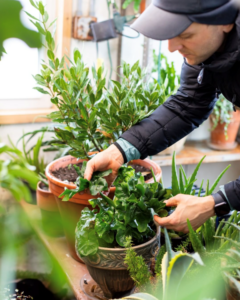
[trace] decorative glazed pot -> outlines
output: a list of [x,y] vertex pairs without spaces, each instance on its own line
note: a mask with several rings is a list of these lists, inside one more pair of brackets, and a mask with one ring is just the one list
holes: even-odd
[[[225,124],[218,123],[218,124],[215,129],[211,131],[211,134],[210,141],[208,144],[209,147],[216,150],[229,150],[234,149],[237,145],[237,143],[235,142],[239,127],[240,121],[240,111],[232,112],[232,114],[231,121],[227,128],[227,139],[226,139],[224,130]],[[211,116],[210,119],[211,127],[213,126],[213,122]]]
[[56,237],[63,236],[63,230],[61,218],[58,207],[55,197],[49,190],[45,190],[41,187],[42,183],[43,182],[38,182],[36,194],[37,202],[37,204],[41,211],[42,221],[42,227],[45,233],[50,236]]
[[[62,201],[58,196],[63,192],[65,188],[71,189],[75,189],[76,185],[73,183],[67,183],[55,177],[52,172],[57,170],[68,166],[71,164],[76,164],[80,163],[84,161],[83,159],[78,159],[69,155],[58,159],[50,163],[46,168],[46,175],[48,179],[49,183],[49,187],[51,191],[54,195],[57,202],[58,206],[61,216],[65,234],[69,248],[70,254],[73,258],[79,261],[79,259],[75,251],[75,229],[81,215],[81,211],[86,207],[92,210],[92,206],[89,204],[88,200],[99,197],[97,196],[92,196],[89,190],[87,189],[75,195],[68,201]],[[108,191],[103,193],[108,194]]]
[[[124,259],[126,254],[126,248],[109,248],[99,247],[98,252],[93,256],[83,257],[79,256],[85,263],[89,272],[91,276],[101,288],[105,296],[110,299],[118,298],[128,291],[129,291],[134,287],[134,283],[129,274],[127,267],[124,263]],[[152,259],[154,258],[157,252],[159,246],[159,239],[160,231],[159,227],[158,227],[156,236],[149,241],[143,244],[132,247],[138,255],[142,255],[144,258],[146,263],[150,264]]]
[[[151,170],[151,168],[152,168],[155,175],[157,181],[159,182],[162,176],[162,171],[159,165],[153,161],[149,159],[145,158],[147,159],[141,160],[142,159],[133,160],[129,163],[132,165],[138,165],[142,166]],[[112,199],[114,198],[115,191],[116,189],[115,187],[111,187],[110,189],[110,193],[109,193],[108,197]],[[152,183],[154,182],[154,178],[151,178],[151,179],[144,181],[147,183]]]

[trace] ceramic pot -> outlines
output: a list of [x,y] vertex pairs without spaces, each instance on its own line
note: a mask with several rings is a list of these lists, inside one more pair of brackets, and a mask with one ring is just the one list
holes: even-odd
[[[130,290],[134,287],[134,283],[129,274],[127,267],[124,263],[124,259],[126,254],[125,248],[109,248],[99,247],[98,252],[93,256],[83,257],[79,256],[85,263],[89,272],[91,276],[101,288],[105,296],[109,299],[114,299],[119,298],[125,293]],[[143,244],[132,247],[138,255],[142,255],[147,263],[150,264],[151,260],[156,256],[157,250],[159,246],[159,238],[160,230],[158,226],[158,230],[156,236],[149,241]]]
[[41,187],[42,183],[38,182],[36,194],[37,202],[37,204],[41,211],[42,221],[42,227],[45,233],[50,236],[57,237],[63,236],[63,230],[62,223],[57,203],[55,197],[49,190],[45,190]]
[[[59,210],[61,215],[64,231],[71,256],[75,259],[79,261],[79,259],[75,252],[75,229],[81,215],[81,211],[86,207],[92,210],[92,206],[87,201],[93,198],[97,198],[99,196],[92,196],[89,190],[87,189],[73,196],[70,200],[65,202],[60,199],[59,195],[64,191],[65,187],[69,189],[75,189],[76,185],[72,183],[66,183],[55,177],[52,172],[59,169],[59,168],[63,168],[71,164],[75,164],[80,163],[84,161],[83,159],[78,159],[69,155],[58,159],[50,163],[46,168],[46,175],[49,181],[49,187],[51,191],[54,195],[58,205]],[[106,191],[105,194],[109,194]]]
[[[227,130],[227,134],[228,138],[226,139],[225,135],[224,130],[225,123],[221,124],[219,122],[215,129],[211,131],[211,134],[210,141],[208,144],[209,147],[216,150],[227,150],[234,149],[237,145],[237,143],[235,142],[239,127],[240,121],[240,111],[232,112],[232,116],[230,124],[228,126]],[[210,119],[211,127],[213,126],[213,122],[211,116]]]
[[[162,176],[162,171],[159,165],[153,161],[149,159],[145,158],[147,159],[141,160],[142,159],[133,160],[129,163],[136,165],[139,165],[149,169],[151,170],[151,168],[152,168],[155,175],[157,181],[159,182]],[[110,193],[109,193],[108,197],[112,199],[114,198],[115,191],[116,189],[115,187],[111,187],[110,189]],[[151,179],[144,181],[147,183],[153,183],[154,181],[154,179],[152,177]]]

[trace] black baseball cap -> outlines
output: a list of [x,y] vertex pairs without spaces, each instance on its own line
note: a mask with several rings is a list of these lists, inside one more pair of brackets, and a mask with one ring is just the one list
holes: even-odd
[[184,31],[194,22],[211,25],[225,25],[234,23],[238,13],[238,9],[233,1],[225,0],[153,0],[149,6],[131,26],[131,28],[139,32],[145,36],[157,40],[167,40],[176,37]]

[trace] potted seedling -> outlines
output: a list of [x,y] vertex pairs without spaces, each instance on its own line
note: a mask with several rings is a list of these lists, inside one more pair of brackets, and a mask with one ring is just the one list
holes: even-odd
[[236,139],[240,121],[240,111],[238,110],[234,112],[232,103],[227,100],[223,95],[220,95],[219,99],[216,103],[213,110],[212,114],[210,115],[211,133],[210,141],[208,144],[212,149],[221,150],[228,150],[233,149],[237,146]]
[[[69,146],[68,152],[70,155],[54,161],[47,166],[46,173],[50,189],[57,198],[66,190],[73,190],[70,197],[63,197],[64,201],[58,200],[59,209],[64,221],[64,228],[69,226],[69,233],[71,233],[70,244],[74,242],[73,235],[75,226],[83,208],[89,205],[88,200],[97,195],[91,195],[90,190],[86,189],[90,183],[80,186],[85,189],[80,191],[75,182],[79,175],[74,166],[81,167],[84,161],[91,159],[92,155],[107,148],[111,142],[115,141],[119,136],[123,132],[152,113],[154,109],[162,103],[161,95],[162,91],[161,87],[156,84],[152,90],[151,95],[148,85],[143,82],[144,76],[138,62],[131,67],[125,63],[123,67],[123,84],[113,81],[111,90],[106,89],[103,67],[96,70],[92,67],[92,80],[89,69],[84,65],[82,57],[78,50],[74,51],[73,60],[68,59],[69,65],[65,65],[65,57],[60,60],[55,56],[55,44],[53,36],[50,30],[52,24],[48,25],[48,15],[41,1],[37,2],[31,1],[34,7],[39,10],[42,17],[41,22],[32,21],[39,31],[45,36],[47,52],[49,61],[42,63],[41,73],[34,76],[39,86],[35,88],[42,93],[50,95],[52,103],[56,106],[57,110],[48,116],[52,121],[62,125],[54,128],[55,134],[60,143],[51,144],[56,147]],[[157,180],[161,179],[161,170],[157,164],[151,162],[148,166],[148,172],[153,167]],[[103,192],[108,192],[108,185],[102,177],[104,182],[101,186]],[[144,161],[145,166],[149,161]]]
[[88,200],[94,209],[98,206],[99,210],[90,211],[88,207],[82,211],[82,215],[77,225],[76,232],[76,250],[79,256],[85,263],[92,278],[97,282],[107,298],[111,298],[119,296],[132,288],[134,284],[128,273],[124,260],[126,254],[124,247],[128,237],[131,237],[134,244],[134,248],[138,255],[142,254],[145,260],[149,263],[152,257],[154,257],[159,241],[159,236],[160,232],[156,230],[153,221],[153,217],[154,213],[165,214],[165,205],[164,200],[168,199],[170,195],[168,190],[164,189],[160,183],[156,181],[153,183],[145,183],[144,178],[140,173],[136,173],[132,167],[120,167],[118,178],[115,183],[116,189],[115,196],[113,200],[101,193],[101,198]]

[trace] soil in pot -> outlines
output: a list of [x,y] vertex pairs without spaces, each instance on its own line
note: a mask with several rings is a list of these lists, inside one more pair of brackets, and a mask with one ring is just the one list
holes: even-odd
[[44,183],[40,182],[39,181],[36,194],[37,198],[37,204],[41,211],[42,221],[42,227],[44,232],[48,235],[54,237],[59,237],[64,235],[61,217],[59,212],[57,203],[54,195],[50,192],[48,188]]

